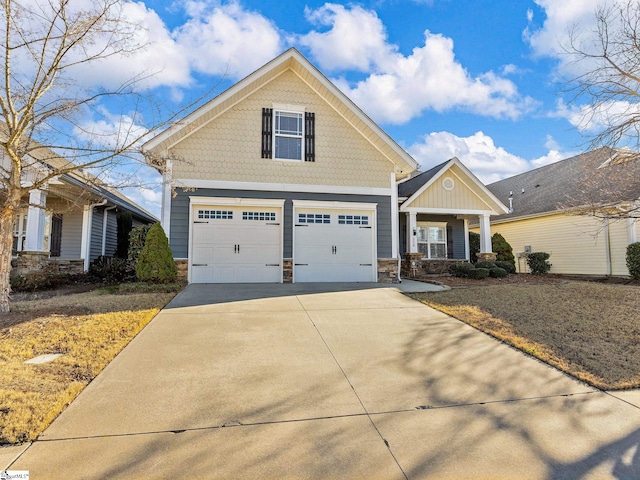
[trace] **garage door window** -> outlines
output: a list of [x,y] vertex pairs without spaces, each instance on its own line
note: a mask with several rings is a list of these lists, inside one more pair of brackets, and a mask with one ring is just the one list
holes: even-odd
[[242,216],[242,220],[253,221],[276,221],[276,212],[257,212],[243,211]]
[[338,215],[338,224],[343,225],[369,225],[369,217],[366,215]]
[[229,220],[233,219],[233,211],[217,210],[198,210],[198,219],[222,219]]
[[305,224],[330,224],[330,214],[319,214],[303,213],[299,213],[298,216],[298,223]]

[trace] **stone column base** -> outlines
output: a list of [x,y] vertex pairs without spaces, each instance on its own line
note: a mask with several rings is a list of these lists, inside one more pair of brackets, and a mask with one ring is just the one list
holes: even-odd
[[176,265],[178,273],[177,276],[177,281],[187,281],[188,277],[188,260],[186,259],[176,259],[174,261]]
[[284,259],[283,262],[283,283],[292,283],[293,279],[293,259]]
[[18,252],[18,256],[15,263],[16,267],[12,272],[17,275],[24,275],[41,270],[47,265],[49,257],[49,252],[35,251],[24,251]]
[[378,274],[378,279],[376,280],[380,283],[398,283],[398,259],[378,259],[378,266],[377,270]]
[[477,256],[478,262],[488,261],[495,262],[497,258],[497,254],[492,252],[480,252],[482,253],[477,253]]

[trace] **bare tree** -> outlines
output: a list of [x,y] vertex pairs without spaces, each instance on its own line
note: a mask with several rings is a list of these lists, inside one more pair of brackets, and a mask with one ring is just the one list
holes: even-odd
[[[144,82],[149,79],[143,71],[114,88],[83,85],[79,73],[115,57],[131,55],[148,46],[137,44],[136,30],[142,28],[127,20],[123,14],[124,2],[120,0],[0,0],[4,15],[0,28],[0,47],[2,54],[0,93],[0,313],[9,313],[10,276],[13,238],[13,222],[29,191],[45,187],[58,176],[72,173],[81,174],[88,169],[95,175],[86,177],[98,181],[101,172],[113,172],[123,163],[143,160],[135,151],[143,136],[162,128],[197,104],[203,97],[167,115],[160,105],[145,95]],[[117,132],[102,141],[83,132],[81,119],[83,114],[96,112],[106,99],[121,106],[123,123]]]
[[588,149],[593,150],[603,147],[608,147],[607,159],[596,165],[586,162],[581,181],[583,187],[574,196],[584,202],[574,212],[604,218],[635,218],[640,216],[640,13],[640,3],[636,0],[625,0],[597,8],[595,12],[595,28],[588,32],[578,26],[572,29],[565,51],[572,59],[570,70],[580,72],[567,81],[572,95],[571,104],[576,107],[582,129],[597,132],[589,138]]

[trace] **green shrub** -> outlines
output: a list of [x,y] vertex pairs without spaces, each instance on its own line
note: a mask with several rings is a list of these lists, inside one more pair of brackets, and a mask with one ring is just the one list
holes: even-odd
[[515,258],[513,254],[513,250],[511,246],[504,238],[501,234],[495,233],[492,237],[492,252],[497,253],[497,261],[502,261],[511,263],[515,267]]
[[495,278],[502,278],[507,276],[508,274],[507,270],[504,269],[499,267],[495,267],[495,268],[490,269],[489,272],[490,277]]
[[141,252],[144,246],[146,237],[151,225],[142,225],[132,229],[129,235],[129,240],[128,259],[134,269],[135,269]]
[[474,265],[464,262],[466,263],[458,263],[451,265],[449,271],[453,276],[460,277],[468,277],[470,270],[474,269]]
[[64,272],[60,272],[55,264],[45,264],[42,269],[28,273],[24,275],[11,275],[10,280],[10,285],[13,292],[32,292],[51,289],[64,285],[70,284],[74,282],[75,276]]
[[480,251],[480,235],[473,232],[469,232],[469,239],[470,259],[471,263],[475,264],[478,260],[477,255]]
[[469,278],[480,280],[488,277],[490,272],[490,269],[484,268],[475,268],[469,271]]
[[543,275],[548,273],[552,265],[547,261],[551,254],[544,252],[533,252],[526,255],[527,262],[532,274],[537,275]]
[[173,259],[173,255],[168,243],[168,240],[160,224],[156,222],[148,231],[145,242],[136,266],[136,275],[140,281],[155,283],[162,283],[175,282],[177,278],[177,268]]
[[105,283],[117,283],[125,281],[131,281],[135,280],[135,272],[130,264],[126,259],[115,257],[100,256],[90,264],[88,273],[90,281]]
[[482,268],[491,269],[496,268],[496,266],[495,262],[489,261],[484,261],[480,262],[477,262],[475,265],[476,268]]
[[516,272],[515,264],[512,263],[507,261],[501,261],[499,260],[495,262],[496,267],[502,268],[502,269],[506,270],[508,274],[515,274]]
[[636,242],[628,245],[626,253],[626,261],[627,267],[632,278],[640,281],[640,242]]

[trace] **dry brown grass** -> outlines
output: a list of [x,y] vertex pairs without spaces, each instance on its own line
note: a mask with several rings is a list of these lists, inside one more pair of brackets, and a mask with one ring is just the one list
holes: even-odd
[[[159,311],[176,294],[152,293],[124,295],[113,295],[98,291],[15,303],[9,316],[3,319],[0,325],[0,443],[18,443],[35,439],[77,395],[129,342]],[[65,354],[51,363],[39,365],[27,364],[23,362],[40,354],[59,353]]]
[[454,289],[446,292],[410,295],[424,303],[453,316],[596,387],[609,390],[640,387],[640,287],[583,282],[564,282],[559,284],[535,285],[523,284]]

